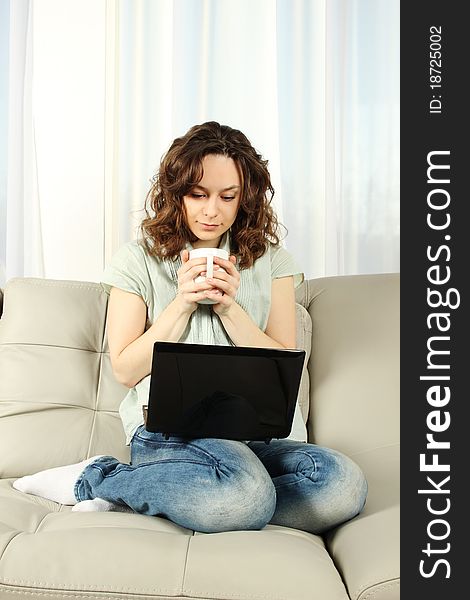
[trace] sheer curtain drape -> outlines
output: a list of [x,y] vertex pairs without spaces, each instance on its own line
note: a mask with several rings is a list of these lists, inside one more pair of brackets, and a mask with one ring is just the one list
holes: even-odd
[[[11,12],[5,2],[2,6],[3,28],[2,43],[4,51],[2,79],[2,128],[6,132],[2,137],[1,160],[0,209],[2,223],[0,227],[1,253],[0,276],[5,278],[5,264],[8,257],[8,272],[21,276],[27,273],[34,273],[40,276],[44,276],[41,217],[38,191],[35,134],[33,119],[32,84],[33,61],[31,6],[30,0],[19,0]],[[9,22],[9,28],[4,27]]]
[[[8,108],[9,140],[21,112],[21,148],[9,146],[6,202],[0,207],[6,214],[7,232],[0,241],[0,260],[6,263],[6,277],[24,275],[97,280],[105,263],[120,245],[135,236],[149,182],[170,142],[194,124],[213,119],[243,130],[269,162],[276,194],[274,200],[276,211],[289,232],[285,242],[309,276],[398,271],[399,207],[399,4],[398,0],[98,0],[21,0],[9,3],[11,29],[16,18],[22,23],[21,36],[10,30],[9,89],[23,97]],[[22,68],[31,84],[21,88]],[[57,60],[57,51],[67,58],[67,65]]]
[[6,190],[5,196],[0,196],[6,225],[0,244],[5,278],[29,276],[63,279],[95,280],[100,277],[104,260],[104,204],[105,40],[105,2],[92,0],[11,0],[8,4],[8,19],[0,23],[1,38],[8,38],[8,73],[1,81],[1,96],[8,98],[5,120],[6,124],[7,152],[1,157],[5,175],[1,190]]

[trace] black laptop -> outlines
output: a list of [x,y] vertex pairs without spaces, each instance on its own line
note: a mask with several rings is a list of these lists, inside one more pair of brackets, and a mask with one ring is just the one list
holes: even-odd
[[273,438],[285,438],[290,434],[306,351],[296,350],[157,342],[154,346],[146,427],[148,431],[186,438],[216,438],[238,440],[263,440],[268,442]]

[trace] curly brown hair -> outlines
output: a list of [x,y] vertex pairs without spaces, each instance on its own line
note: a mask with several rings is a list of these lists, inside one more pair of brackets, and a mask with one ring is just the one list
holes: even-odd
[[149,253],[160,258],[176,259],[188,241],[194,243],[197,239],[187,225],[183,198],[203,178],[203,158],[208,155],[222,155],[233,159],[240,173],[242,186],[240,202],[236,219],[231,228],[231,252],[237,257],[240,269],[251,267],[255,260],[265,254],[270,244],[279,244],[279,223],[271,205],[274,192],[267,167],[268,161],[262,158],[241,131],[210,121],[193,127],[183,136],[175,139],[161,161],[159,170],[147,195],[145,203],[146,216],[140,226],[143,241]]

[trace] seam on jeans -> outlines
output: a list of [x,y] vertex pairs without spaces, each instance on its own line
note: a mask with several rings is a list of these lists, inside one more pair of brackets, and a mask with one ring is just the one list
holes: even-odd
[[[285,487],[294,486],[292,485],[297,485],[303,481],[308,479],[310,481],[314,481],[309,477],[304,475],[302,476],[298,476],[298,480],[286,483],[277,484],[273,481],[273,482],[275,486],[276,490]],[[294,473],[286,473],[286,475],[297,475]],[[280,476],[274,476],[272,480],[276,479],[278,477],[282,477],[282,475]]]
[[205,463],[194,460],[182,459],[163,459],[159,460],[155,460],[148,462],[140,463],[134,466],[133,465],[121,464],[119,471],[115,470],[111,473],[105,473],[101,468],[99,462],[93,463],[87,466],[99,470],[103,477],[109,478],[113,477],[117,475],[123,471],[132,471],[140,468],[149,466],[157,464],[167,464],[165,463],[174,464],[182,463],[187,464],[194,464],[204,466],[211,468],[215,468],[219,465],[208,465]]
[[[211,453],[194,443],[190,441],[185,442],[181,442],[164,441],[166,447],[177,446],[182,446],[180,445],[189,446],[195,448],[202,454],[208,457],[214,461],[217,465],[220,463],[220,459],[216,457]],[[134,439],[140,439],[147,444],[158,445],[162,442],[158,441],[155,442],[147,438],[141,436],[136,432],[134,435]],[[239,443],[244,445],[243,442],[237,442]]]
[[[294,454],[299,454],[310,459],[313,465],[313,470],[314,472],[318,472],[317,464],[315,458],[313,457],[307,452],[301,449],[297,450],[284,450],[278,453],[277,456],[288,454],[291,456],[296,455]],[[262,460],[262,458],[259,459]],[[289,473],[284,473],[287,474]]]
[[[300,454],[307,457],[312,461],[313,467],[312,471],[310,475],[301,474],[301,470],[297,470],[294,472],[283,473],[279,475],[274,475],[270,478],[272,478],[276,489],[297,485],[302,481],[307,479],[315,483],[315,480],[311,478],[313,473],[318,473],[317,463],[313,457],[309,453],[300,449],[293,451],[286,450],[282,451],[277,455],[286,454],[290,454],[291,456],[295,454]],[[276,484],[274,481],[276,479],[286,475],[294,475],[298,478],[294,481],[283,483]],[[263,460],[258,457],[261,462]]]
[[[313,459],[308,451],[307,453],[304,449],[299,448],[294,450],[285,448],[287,449],[280,449],[277,453],[276,451],[276,456],[287,454],[291,455],[296,454],[301,454],[307,456],[315,463],[314,457]],[[252,451],[257,455],[255,451],[253,449]],[[312,445],[314,444],[310,444],[308,445]],[[257,443],[259,442],[254,442]],[[303,442],[298,442],[301,443]]]
[[[168,441],[164,442],[166,448],[181,446],[190,447],[195,449],[201,454],[210,459],[214,462],[214,466],[219,466],[221,461],[218,457],[190,441],[174,441],[176,442]],[[160,446],[161,441],[153,441],[149,439],[144,437],[140,437],[139,432],[135,431],[132,442],[140,440],[144,444],[149,444],[155,446]],[[242,444],[243,448],[247,446],[241,441],[237,441],[237,443]],[[235,441],[233,440],[218,440],[221,441]],[[195,463],[198,464],[207,464],[205,463]]]
[[[83,481],[85,472],[90,468],[98,468],[97,465],[101,463],[104,459],[108,459],[111,457],[103,455],[95,459],[95,461],[87,464],[81,472],[76,481],[74,487],[74,494],[75,498],[79,503],[87,498],[82,499],[80,493],[80,488]],[[105,475],[101,469],[99,469],[102,476],[104,477]]]

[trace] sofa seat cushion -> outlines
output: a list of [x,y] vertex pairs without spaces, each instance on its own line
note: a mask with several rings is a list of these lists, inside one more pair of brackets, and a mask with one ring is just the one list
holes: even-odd
[[340,577],[320,537],[292,529],[269,525],[261,531],[246,531],[215,534],[200,534],[180,527],[164,519],[129,513],[75,513],[68,507],[14,490],[11,479],[0,481],[0,597],[4,600],[22,597],[49,600],[61,598],[102,598],[108,600],[128,598],[259,600],[347,600],[348,596]]

